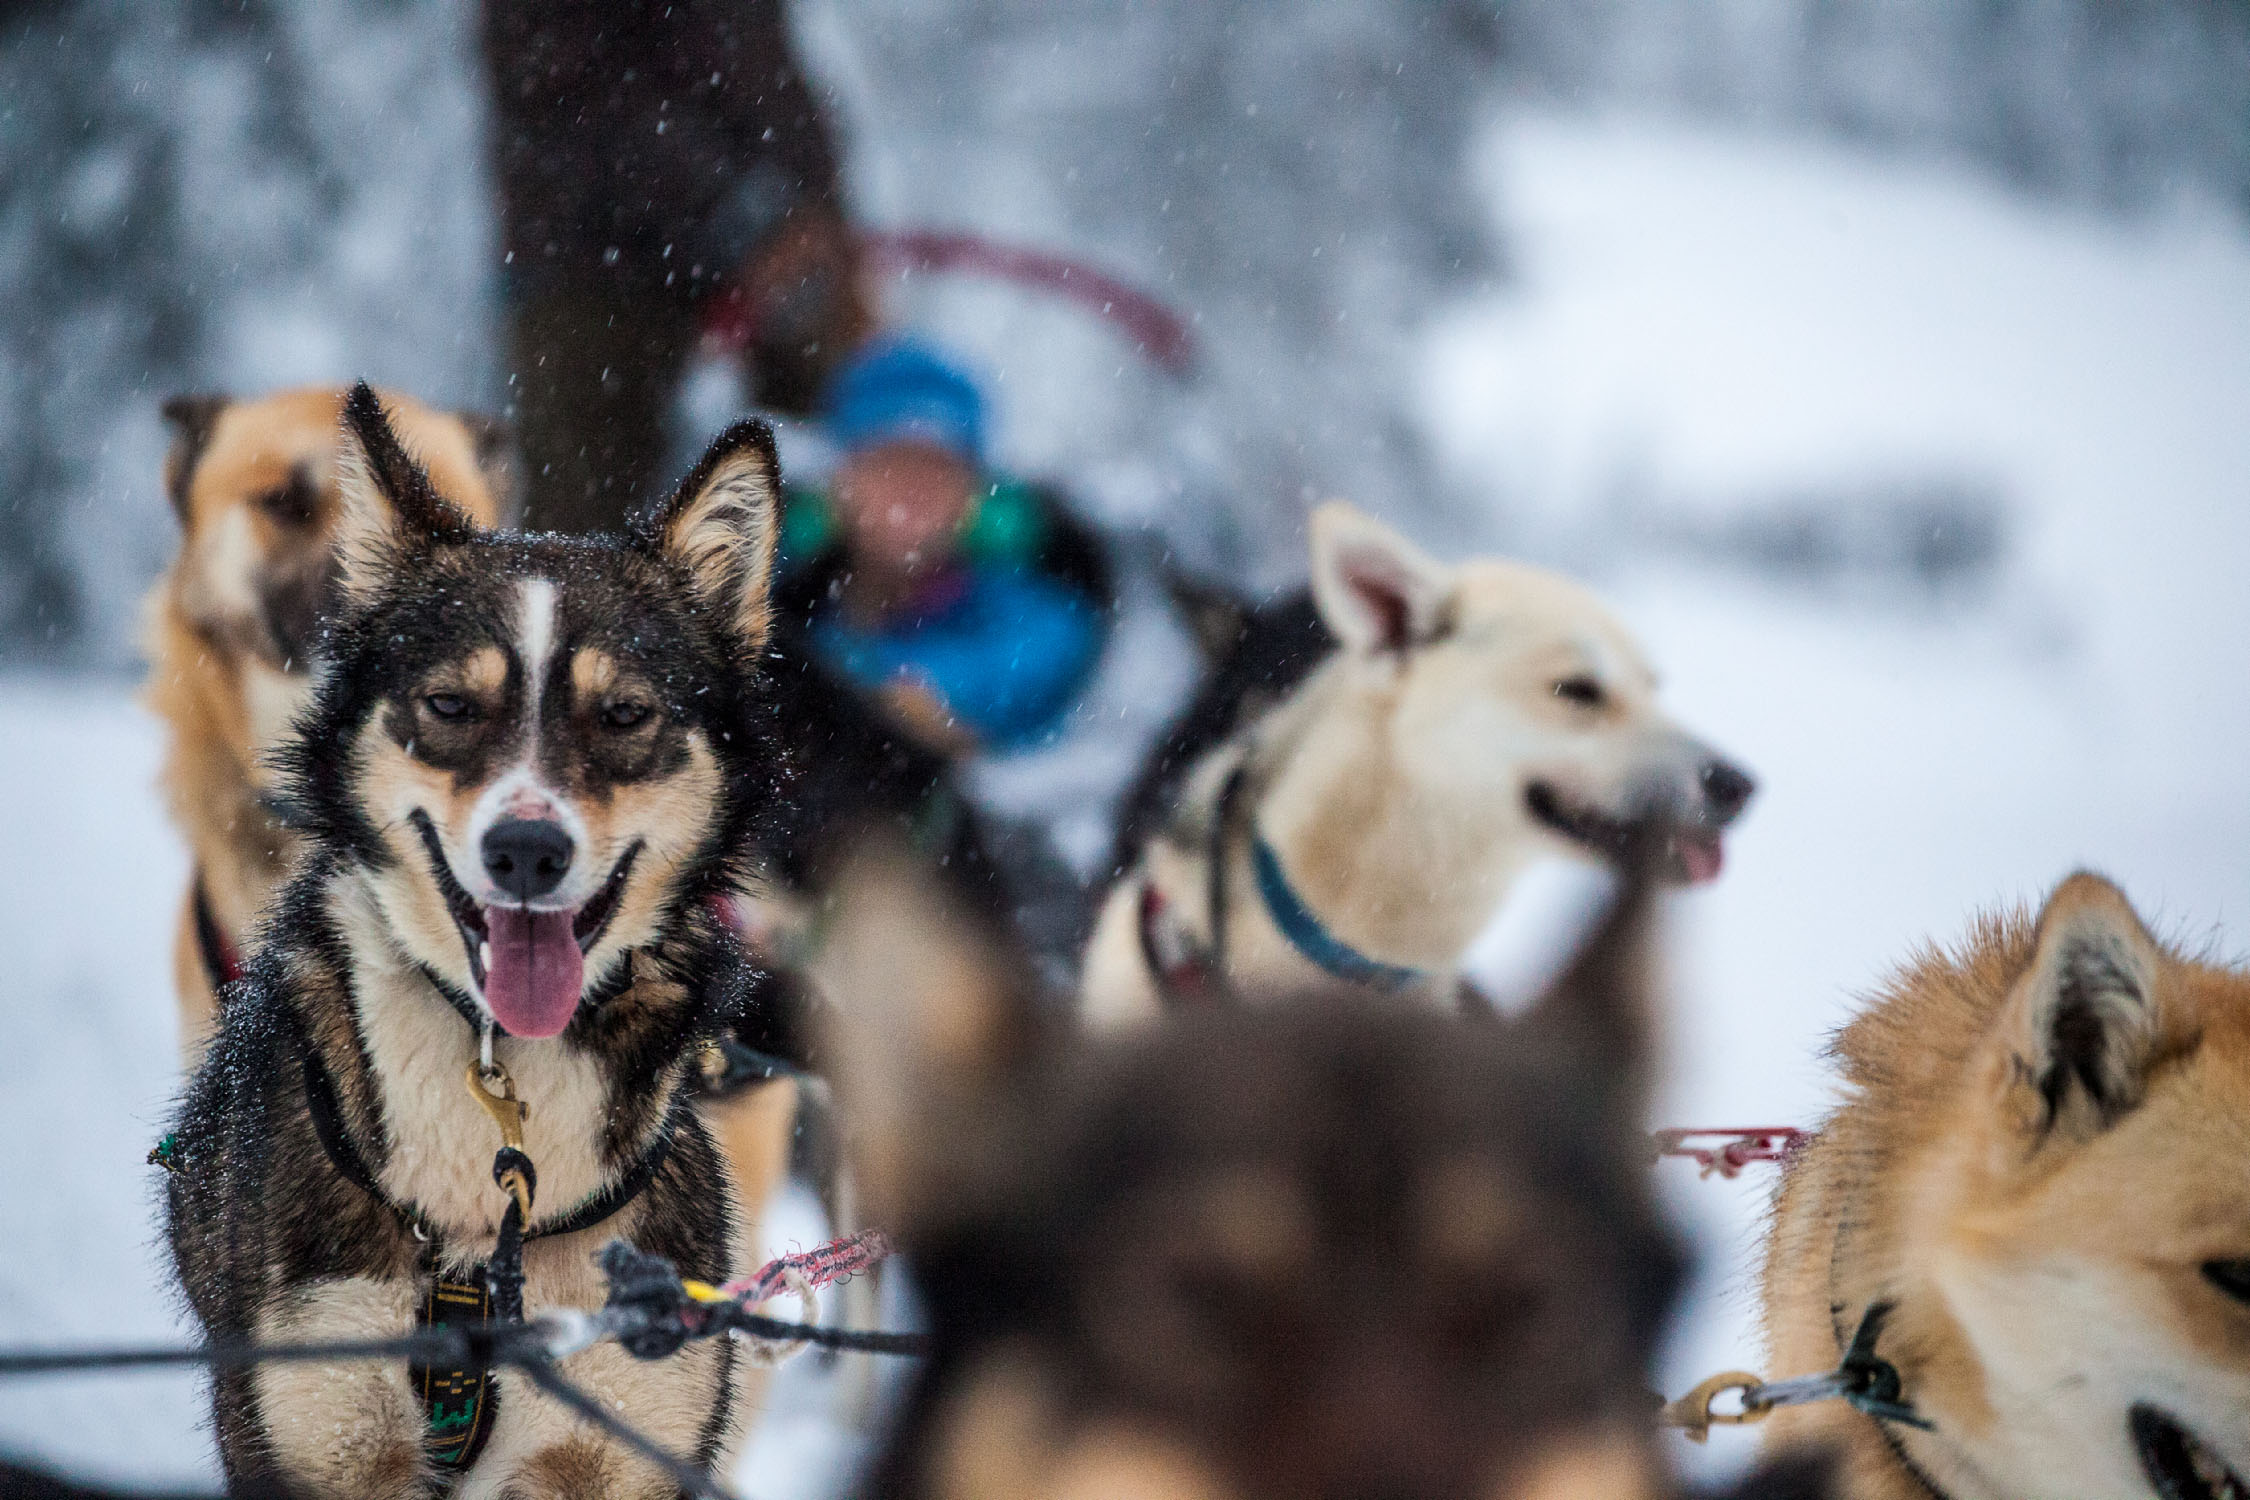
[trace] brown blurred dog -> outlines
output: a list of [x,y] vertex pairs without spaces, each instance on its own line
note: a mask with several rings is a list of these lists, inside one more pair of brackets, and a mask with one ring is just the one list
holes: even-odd
[[1479,1497],[1626,1500],[1668,1491],[1651,1440],[1645,1371],[1681,1262],[1652,1198],[1637,1121],[1644,1065],[1643,893],[1629,898],[1554,992],[1519,1021],[1447,1017],[1383,1002],[1210,1009],[1097,1039],[1074,1038],[1003,981],[909,878],[864,865],[834,911],[830,954],[862,1004],[837,1050],[843,1099],[864,1131],[869,1198],[909,1250],[937,1349],[871,1488],[887,1500],[1475,1500]]
[[[312,387],[241,401],[222,396],[176,396],[163,406],[175,435],[163,478],[182,529],[182,548],[147,599],[148,705],[168,726],[164,788],[195,862],[177,929],[174,956],[183,1048],[191,1061],[199,1055],[213,1022],[217,985],[235,969],[254,920],[280,883],[293,842],[265,757],[310,700],[309,649],[337,595],[332,533],[340,510],[336,481],[343,389]],[[437,411],[396,393],[383,397],[395,425],[444,493],[482,526],[501,524],[512,500],[503,433],[488,418]]]
[[1851,1094],[1785,1179],[1770,1242],[1764,1289],[1776,1377],[1828,1370],[1870,1305],[1892,1305],[1875,1350],[1899,1369],[1904,1397],[1935,1430],[1886,1423],[1836,1403],[1780,1411],[1767,1428],[1783,1450],[1827,1444],[1842,1452],[1844,1492],[1855,1500],[2054,1500],[2155,1495],[2160,1500],[2238,1500],[2250,1487],[2250,1139],[2250,972],[2194,960],[2156,941],[2115,886],[2083,872],[2063,881],[2034,921],[2021,912],[1981,920],[1958,952],[1919,954],[1836,1044]]

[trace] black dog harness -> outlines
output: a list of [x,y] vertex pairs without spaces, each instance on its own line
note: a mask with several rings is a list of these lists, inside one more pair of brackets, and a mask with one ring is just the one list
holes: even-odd
[[[291,1009],[303,1060],[303,1082],[314,1135],[337,1172],[396,1216],[418,1240],[432,1247],[423,1256],[432,1281],[417,1319],[418,1327],[478,1325],[523,1318],[521,1251],[524,1242],[579,1232],[596,1226],[623,1209],[644,1190],[664,1164],[687,1105],[686,1091],[681,1089],[647,1149],[626,1173],[558,1219],[532,1225],[518,1207],[529,1199],[537,1181],[529,1158],[513,1145],[504,1145],[495,1162],[496,1182],[517,1171],[524,1175],[522,1199],[512,1197],[492,1256],[457,1279],[436,1269],[436,1231],[417,1210],[388,1197],[346,1130],[335,1084]],[[475,1463],[491,1433],[499,1405],[499,1390],[489,1369],[479,1366],[445,1368],[410,1366],[409,1382],[421,1398],[426,1412],[425,1454],[440,1468],[458,1474]]]
[[1139,947],[1162,999],[1173,1008],[1212,1003],[1222,998],[1226,988],[1226,942],[1229,905],[1226,847],[1234,817],[1248,778],[1246,762],[1236,765],[1225,780],[1215,804],[1206,843],[1207,895],[1207,941],[1200,945],[1171,915],[1171,901],[1149,876],[1142,879],[1137,914]]

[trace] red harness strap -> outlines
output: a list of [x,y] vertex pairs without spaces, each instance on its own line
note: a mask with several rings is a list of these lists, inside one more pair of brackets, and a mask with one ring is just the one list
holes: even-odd
[[889,1237],[880,1230],[870,1229],[797,1253],[776,1258],[751,1275],[719,1287],[719,1295],[740,1300],[746,1306],[753,1306],[785,1291],[792,1277],[800,1277],[814,1289],[844,1280],[873,1268],[894,1253]]
[[1210,1003],[1219,998],[1218,978],[1208,953],[1196,946],[1186,931],[1169,919],[1170,901],[1152,880],[1143,879],[1138,906],[1138,933],[1142,955],[1163,998],[1172,1005]]
[[1196,352],[1192,333],[1179,316],[1152,297],[1093,267],[1050,252],[999,243],[976,234],[923,230],[866,233],[863,239],[874,258],[915,270],[971,270],[1056,294],[1119,326],[1142,352],[1172,374],[1185,374],[1194,364]]
[[1715,1175],[1731,1179],[1752,1162],[1785,1164],[1804,1146],[1809,1133],[1795,1127],[1751,1127],[1743,1128],[1670,1128],[1654,1132],[1655,1155],[1696,1160],[1703,1178]]

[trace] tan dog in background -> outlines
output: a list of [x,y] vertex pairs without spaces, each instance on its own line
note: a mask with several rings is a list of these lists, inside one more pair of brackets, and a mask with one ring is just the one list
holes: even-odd
[[[312,387],[241,401],[222,396],[177,396],[162,408],[175,433],[163,477],[182,530],[181,550],[149,595],[145,641],[150,663],[144,700],[168,727],[163,786],[195,864],[173,945],[183,1048],[191,1061],[199,1055],[213,1023],[217,982],[233,970],[255,919],[284,874],[293,841],[264,756],[283,736],[312,693],[306,657],[337,590],[332,535],[340,507],[336,481],[343,389]],[[482,526],[500,525],[512,503],[503,434],[489,418],[440,411],[388,392],[383,399],[402,438],[424,463],[440,489]]]
[[2250,1486],[2250,1184],[2250,973],[2189,958],[2152,938],[2120,890],[2083,872],[2062,883],[2035,921],[2020,913],[1980,921],[1959,951],[1921,953],[1837,1042],[1850,1095],[1786,1176],[1770,1240],[1764,1286],[1775,1379],[1832,1369],[1870,1306],[1891,1305],[1874,1352],[1898,1368],[1905,1398],[1935,1430],[1882,1421],[1836,1402],[1780,1410],[1768,1426],[1771,1443],[1840,1450],[1846,1500],[2237,1500]]

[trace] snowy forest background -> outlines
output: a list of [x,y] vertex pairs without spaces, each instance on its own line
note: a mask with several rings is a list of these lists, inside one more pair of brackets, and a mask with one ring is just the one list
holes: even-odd
[[[1467,182],[1472,147],[1500,104],[1655,114],[1945,163],[2023,195],[2119,216],[2147,216],[2187,191],[2250,210],[2250,6],[2229,0],[1728,0],[1682,7],[1640,0],[806,0],[795,7],[809,62],[836,102],[857,209],[874,224],[970,228],[1068,249],[1162,293],[1197,323],[1208,368],[1181,391],[1128,364],[1100,329],[1056,318],[1062,337],[1025,338],[1024,321],[1052,314],[954,290],[907,310],[986,351],[1008,383],[1007,440],[1019,461],[1071,475],[1113,521],[1173,525],[1199,515],[1219,534],[1195,539],[1247,577],[1276,582],[1296,561],[1287,516],[1313,491],[1351,494],[1453,541],[1525,540],[1515,498],[1438,474],[1416,391],[1416,358],[1433,322],[1467,296],[1517,284],[1511,229]],[[245,390],[360,373],[452,404],[504,405],[494,348],[495,235],[470,8],[456,0],[13,0],[0,25],[0,649],[15,659],[120,667],[132,658],[130,603],[167,554],[154,400],[181,388]]]
[[[1066,252],[1156,292],[1195,324],[1202,362],[1174,380],[1082,313],[1013,288],[931,277],[892,288],[890,310],[971,352],[994,386],[1004,460],[1061,479],[1138,553],[1160,545],[1256,588],[1301,576],[1307,502],[1347,494],[1438,550],[1505,549],[1587,573],[1650,644],[1677,714],[1751,765],[1765,783],[1718,885],[1677,901],[1673,1062],[1661,1124],[1811,1124],[1829,1097],[1822,1038],[1914,943],[1957,936],[1975,908],[2033,897],[2078,862],[2116,874],[2164,931],[2239,955],[2250,887],[2250,698],[2240,660],[2250,615],[2250,5],[2234,0],[1009,0],[795,0],[805,62],[833,98],[856,212],[875,226],[964,229]],[[0,937],[14,957],[0,1007],[1,1342],[176,1337],[141,1162],[175,1082],[166,943],[184,866],[153,795],[155,729],[131,703],[138,597],[172,548],[156,402],[168,393],[369,377],[450,405],[505,406],[473,11],[458,0],[0,0],[0,786]],[[979,771],[994,807],[1052,817],[1065,852],[1089,866],[1114,789],[1185,683],[1184,647],[1140,578],[1098,688],[1060,745]],[[195,1383],[169,1376],[0,1392],[0,1447],[150,1480],[209,1474]],[[1675,1163],[1664,1180],[1705,1255],[1663,1384],[1759,1360],[1747,1289],[1766,1180],[1700,1183]],[[815,1369],[799,1362],[743,1477],[766,1500],[823,1493],[857,1449]],[[732,414],[729,382],[710,371],[683,398],[683,445]],[[819,1231],[797,1203],[767,1233],[776,1244]],[[97,1433],[76,1417],[93,1398],[117,1416]],[[88,1120],[88,1076],[112,1102]]]

